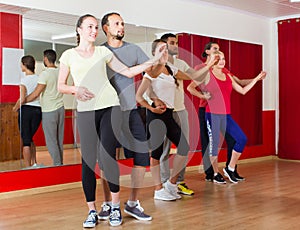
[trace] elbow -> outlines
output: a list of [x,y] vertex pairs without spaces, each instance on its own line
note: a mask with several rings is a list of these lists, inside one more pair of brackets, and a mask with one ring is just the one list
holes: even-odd
[[21,97],[20,100],[20,104],[22,105],[26,103],[26,98],[25,97]]
[[192,91],[193,93],[192,87],[190,85],[187,87],[187,91],[192,94],[193,94]]
[[140,95],[136,95],[136,102],[139,103],[141,102],[141,98]]

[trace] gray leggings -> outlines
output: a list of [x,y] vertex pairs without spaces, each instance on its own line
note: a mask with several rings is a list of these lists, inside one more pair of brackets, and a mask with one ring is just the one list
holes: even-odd
[[96,163],[101,161],[102,169],[110,187],[110,191],[114,193],[119,192],[119,168],[115,157],[117,142],[117,136],[120,132],[121,118],[121,113],[120,108],[117,106],[94,111],[78,112],[77,118],[81,149],[82,159],[82,182],[83,188],[87,202],[95,201],[96,182],[95,169]]

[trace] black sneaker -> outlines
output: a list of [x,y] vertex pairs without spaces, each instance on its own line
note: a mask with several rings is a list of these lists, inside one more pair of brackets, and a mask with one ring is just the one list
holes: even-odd
[[86,228],[93,228],[97,225],[98,221],[97,212],[95,210],[91,210],[88,215],[87,219],[83,222],[83,227]]
[[235,178],[234,173],[235,172],[230,171],[228,168],[228,167],[224,168],[223,169],[224,174],[232,183],[236,183],[234,184],[238,183],[238,180]]
[[137,199],[137,203],[135,207],[130,207],[126,202],[125,205],[124,212],[130,215],[139,220],[150,221],[152,220],[152,217],[144,213],[144,209],[141,206],[138,200]]
[[219,184],[226,184],[226,182],[222,175],[219,173],[217,175],[213,177],[213,182]]
[[212,175],[206,175],[205,180],[205,181],[212,182],[213,182],[214,176]]
[[234,174],[235,178],[239,181],[244,181],[245,179],[245,178],[239,175],[236,169],[234,172]]
[[120,208],[112,208],[111,211],[109,218],[109,224],[112,226],[118,226],[122,224],[122,217]]
[[109,204],[103,203],[101,206],[101,210],[98,214],[98,219],[101,220],[107,220],[109,218],[111,211],[111,206]]

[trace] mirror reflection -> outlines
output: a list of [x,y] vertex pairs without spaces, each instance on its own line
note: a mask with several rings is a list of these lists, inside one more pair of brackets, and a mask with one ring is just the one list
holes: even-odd
[[[10,125],[5,127],[1,124],[5,136],[9,137],[10,141],[4,140],[0,143],[6,143],[1,151],[0,166],[0,171],[6,171],[37,168],[81,163],[80,150],[80,145],[76,127],[76,101],[72,95],[63,95],[62,99],[63,106],[58,102],[53,102],[53,95],[49,97],[51,90],[47,89],[50,84],[45,78],[43,82],[37,80],[31,84],[36,90],[24,87],[23,79],[28,80],[28,76],[45,76],[45,71],[51,69],[56,69],[50,66],[43,52],[47,50],[54,50],[57,56],[54,65],[59,67],[59,59],[62,53],[67,49],[76,46],[75,25],[78,17],[73,15],[69,15],[32,9],[26,9],[26,12],[23,8],[18,12],[8,12],[19,14],[22,10],[23,20],[23,53],[25,58],[29,56],[34,59],[34,70],[27,74],[25,70],[20,81],[19,91],[20,95],[19,99],[24,103],[23,107],[19,110],[20,105],[15,107],[16,102],[10,103],[9,108],[5,107],[1,104],[1,119],[9,121]],[[54,132],[57,134],[51,134],[53,137],[52,145],[47,143],[49,138],[45,132],[45,125],[37,119],[31,116],[38,127],[29,143],[23,141],[22,135],[29,130],[22,125],[18,126],[18,121],[26,118],[26,109],[32,102],[42,100],[42,105],[49,104],[50,108],[42,108],[43,111],[49,111],[48,115],[56,112],[60,109],[64,109],[63,129],[63,134],[58,134],[59,130],[54,129],[54,125],[47,124],[53,129],[47,132]],[[156,34],[163,33],[165,30],[156,29],[126,24],[126,41],[135,43],[141,47],[146,53],[150,55],[150,48],[148,43],[156,38]],[[97,44],[102,44],[105,40],[105,36],[101,30],[98,35]],[[67,25],[61,25],[56,19],[62,16]],[[117,150],[119,159],[123,159],[123,148]],[[60,142],[63,138],[63,155],[60,150],[61,143],[56,144],[55,141]],[[18,65],[13,67],[22,69],[24,66],[20,60]],[[71,75],[68,79],[68,84],[73,84]],[[8,6],[1,4],[1,8],[10,8]],[[29,125],[28,118],[24,123]],[[14,149],[6,148],[13,145]],[[58,149],[49,151],[49,146],[53,149]],[[9,152],[5,156],[4,152]]]
[[[81,163],[80,146],[76,125],[76,101],[72,95],[63,95],[61,104],[52,108],[50,112],[64,109],[63,116],[63,157],[55,161],[55,155],[49,153],[49,147],[46,143],[47,135],[40,124],[33,137],[36,153],[36,159],[26,152],[30,151],[34,152],[34,147],[30,141],[24,144],[20,134],[25,131],[23,126],[18,127],[18,120],[26,115],[22,108],[20,113],[12,111],[16,102],[7,104],[1,102],[1,128],[0,171],[6,171],[33,168],[50,167],[59,165],[76,164]],[[56,69],[53,65],[59,67],[58,61],[62,53],[67,49],[76,46],[75,27],[77,16],[44,11],[32,10],[28,10],[23,16],[23,42],[24,56],[31,55],[35,60],[34,74],[40,76],[44,74],[47,69]],[[182,33],[174,33],[178,35],[179,49],[179,57],[184,60],[192,67],[202,63],[201,55],[205,44],[210,41],[217,42],[227,57],[227,65],[232,73],[241,78],[252,78],[257,71],[261,70],[262,62],[262,47],[258,45],[213,38],[205,36]],[[262,122],[261,116],[262,108],[262,91],[261,85],[246,96],[233,95],[233,115],[246,133],[249,139],[247,145],[257,145],[262,143],[262,133],[260,133]],[[137,44],[151,57],[151,44],[154,39],[169,31],[162,29],[145,27],[125,24],[125,41]],[[199,131],[197,110],[200,100],[186,92],[185,96],[186,106],[189,113],[191,151],[198,151],[202,149],[199,140]],[[37,87],[39,90],[30,100],[38,99],[44,90],[45,82],[37,82],[30,93]],[[56,61],[49,64],[49,59],[44,54],[44,50],[55,50],[56,56]],[[256,126],[255,130],[242,114],[246,113],[251,117],[255,117]],[[105,40],[104,32],[100,31],[96,44],[102,44]],[[124,152],[122,148],[117,150],[118,159],[124,159]],[[24,88],[20,87],[20,99],[22,100],[29,92],[24,93]],[[58,24],[55,18],[64,17],[65,25]],[[237,58],[240,52],[248,54],[242,61]],[[68,79],[68,84],[73,85],[71,75]],[[13,68],[22,68],[21,62]],[[46,99],[45,103],[55,104]],[[61,135],[54,140],[62,140]],[[190,82],[185,82],[185,88]],[[254,67],[248,64],[253,62]],[[58,150],[57,156],[62,153]],[[254,59],[258,62],[249,61]],[[38,119],[33,120],[38,123]],[[11,12],[18,14],[19,12]]]

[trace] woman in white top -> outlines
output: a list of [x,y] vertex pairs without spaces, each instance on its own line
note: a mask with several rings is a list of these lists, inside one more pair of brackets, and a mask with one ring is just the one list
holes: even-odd
[[[98,21],[94,16],[86,14],[80,17],[77,22],[76,29],[78,41],[78,47],[64,51],[60,59],[60,69],[58,83],[58,88],[61,93],[74,94],[77,99],[77,114],[78,128],[80,137],[82,160],[82,180],[83,188],[89,210],[89,214],[87,218],[83,223],[83,227],[94,227],[98,220],[95,202],[96,179],[94,170],[97,160],[102,162],[103,171],[105,176],[108,181],[112,197],[112,208],[109,220],[110,225],[117,226],[122,223],[122,218],[120,209],[119,190],[119,169],[115,156],[117,141],[120,130],[121,119],[118,95],[110,83],[106,71],[106,64],[115,71],[120,73],[128,77],[133,77],[156,64],[167,48],[162,46],[154,58],[140,65],[129,68],[119,61],[108,48],[101,46],[95,46],[94,43],[98,34]],[[70,86],[65,83],[70,73],[74,81],[74,86]]]
[[14,111],[18,111],[18,122],[22,140],[23,142],[23,155],[24,159],[25,167],[37,166],[36,157],[36,149],[35,145],[33,141],[33,137],[37,130],[41,122],[42,114],[39,99],[31,102],[25,103],[26,96],[32,93],[37,85],[38,77],[35,73],[35,59],[31,55],[27,55],[22,57],[21,62],[21,70],[25,73],[25,77],[21,79],[20,90],[20,98],[16,103],[13,109]]
[[[182,132],[181,128],[173,118],[174,100],[176,87],[178,87],[177,79],[189,79],[189,77],[175,67],[174,66],[170,66],[166,63],[161,73],[157,78],[153,78],[146,74],[144,76],[136,95],[136,99],[138,103],[147,108],[147,118],[146,116],[148,137],[150,138],[150,143],[152,151],[151,154],[151,170],[155,185],[154,199],[163,200],[174,200],[182,198],[177,192],[177,187],[176,183],[179,173],[185,165],[189,148],[188,142]],[[163,152],[163,144],[165,135],[177,146],[177,153],[174,159],[172,175],[164,185],[161,184],[160,173],[160,158]],[[151,106],[143,97],[144,93],[151,87],[157,98],[150,98],[154,101]],[[166,44],[162,39],[156,39],[152,45],[152,52],[154,53],[161,44]]]

